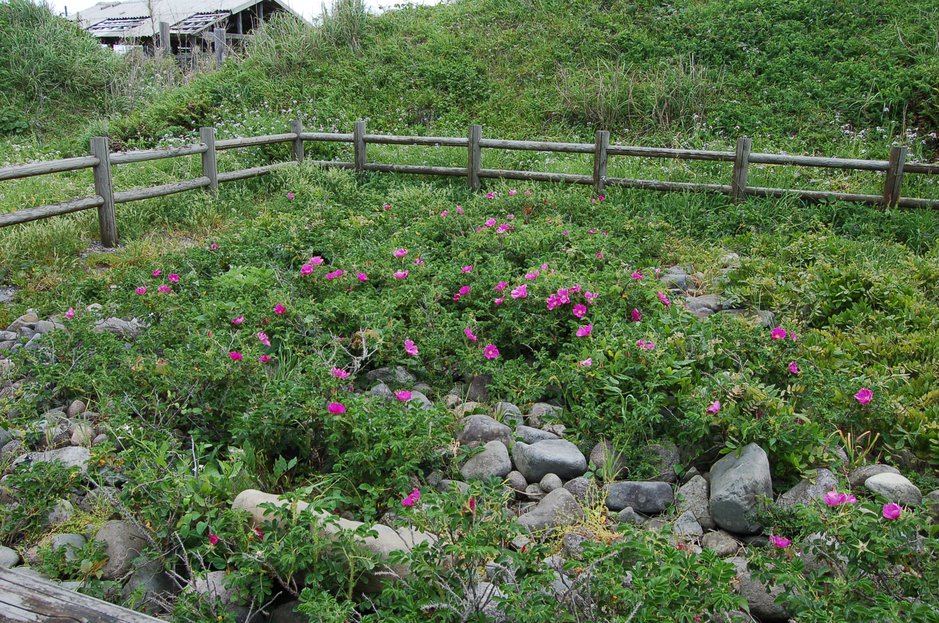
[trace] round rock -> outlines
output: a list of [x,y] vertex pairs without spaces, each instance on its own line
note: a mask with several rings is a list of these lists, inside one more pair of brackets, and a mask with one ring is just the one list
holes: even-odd
[[898,503],[902,505],[918,505],[922,500],[922,493],[915,485],[902,475],[885,472],[872,476],[865,481],[864,486],[872,492],[885,498],[889,501]]
[[516,467],[525,477],[528,482],[538,482],[547,474],[552,473],[565,480],[578,477],[584,474],[587,468],[587,461],[576,445],[568,441],[559,439],[540,441],[533,444],[516,443],[511,454]]
[[512,470],[512,465],[507,448],[501,441],[494,440],[486,443],[482,452],[473,456],[462,466],[460,473],[465,480],[484,479],[495,477],[501,478],[509,474]]

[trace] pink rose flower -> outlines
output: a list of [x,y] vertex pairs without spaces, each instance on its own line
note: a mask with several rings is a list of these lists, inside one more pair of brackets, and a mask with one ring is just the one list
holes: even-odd
[[286,307],[282,304],[279,303],[275,305],[273,310],[275,314],[280,315],[282,315],[286,313]]
[[413,507],[416,503],[420,501],[421,497],[420,492],[418,488],[414,488],[412,492],[407,496],[401,500],[401,505],[408,507]]
[[350,376],[349,372],[343,369],[336,367],[332,367],[330,371],[333,376],[339,379],[346,379]]
[[419,353],[418,347],[416,346],[415,342],[407,338],[404,342],[404,348],[406,353],[411,356],[417,356]]
[[486,359],[493,360],[499,357],[500,353],[496,345],[492,344],[487,344],[484,349],[484,355]]
[[778,536],[770,536],[769,539],[770,542],[773,547],[781,549],[785,549],[791,545],[791,540],[784,537]]
[[395,397],[399,401],[406,402],[412,399],[412,392],[407,390],[399,390],[394,392]]
[[640,310],[634,307],[631,312],[631,318],[632,322],[637,323],[642,320],[642,314]]
[[707,407],[706,411],[713,414],[717,414],[721,409],[721,405],[720,401],[714,401]]
[[785,339],[787,335],[787,331],[781,327],[774,327],[771,332],[771,337],[774,341],[778,340]]
[[327,406],[328,412],[335,415],[342,414],[346,412],[346,408],[344,404],[337,402],[330,402]]
[[237,351],[231,351],[230,353],[229,351],[229,356],[232,361],[242,361],[243,359],[243,354]]
[[884,505],[882,509],[882,515],[885,519],[892,520],[898,519],[901,515],[903,511],[902,507],[896,503],[891,502]]
[[393,252],[393,256],[399,258],[406,256],[408,253],[407,249],[402,248],[398,248]]
[[470,327],[466,327],[464,330],[465,335],[470,341],[475,342],[478,340],[478,337],[475,335]]
[[862,405],[867,405],[872,401],[873,395],[872,391],[868,388],[861,388],[854,396],[858,403]]
[[576,332],[576,337],[586,337],[591,335],[593,328],[592,324],[588,324],[579,327]]

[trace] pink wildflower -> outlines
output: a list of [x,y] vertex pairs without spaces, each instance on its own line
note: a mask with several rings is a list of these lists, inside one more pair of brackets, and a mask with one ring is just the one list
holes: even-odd
[[308,275],[314,273],[315,267],[311,264],[306,263],[301,266],[300,271],[301,275]]
[[785,549],[791,545],[791,540],[787,538],[779,536],[770,536],[769,539],[770,542],[773,547],[781,549]]
[[840,493],[835,490],[833,490],[826,493],[823,497],[825,504],[830,507],[835,507],[847,504],[853,504],[857,502],[856,496],[845,493]]
[[286,313],[286,307],[282,304],[279,303],[275,305],[273,310],[275,314],[280,315],[282,315]]
[[636,344],[638,348],[648,350],[652,350],[655,348],[655,344],[651,341],[647,340],[638,340]]
[[588,358],[579,362],[579,366],[584,367],[588,367],[592,366],[593,362],[592,358]]
[[210,248],[212,251],[216,251],[220,248],[218,244],[216,243],[212,243],[211,245],[210,243]]
[[397,271],[393,273],[393,277],[398,280],[402,280],[407,278],[409,274],[409,271],[405,270],[401,271]]
[[504,281],[499,281],[497,285],[494,288],[495,291],[502,291],[507,288],[507,283]]
[[70,320],[74,318],[75,317],[75,313],[74,309],[70,307],[64,314],[65,318]]
[[499,357],[499,351],[496,345],[492,344],[487,344],[484,349],[484,355],[486,359],[493,360]]
[[159,269],[154,269],[151,274],[153,278],[159,277],[162,275],[162,271]]
[[147,290],[148,289],[144,286],[140,286],[135,289],[135,293],[140,296],[146,294]]
[[475,335],[470,327],[466,327],[463,331],[466,337],[466,338],[473,342],[477,342],[479,338]]
[[504,301],[504,295],[503,297],[499,297],[495,298],[493,302],[494,302],[495,305],[501,305]]
[[643,275],[642,273],[637,271],[638,272],[634,272],[631,274],[631,278],[638,281],[643,279]]
[[238,326],[242,324],[244,324],[243,323],[245,319],[244,315],[241,315],[237,317],[232,319],[231,322],[234,325]]
[[382,206],[383,208],[383,210],[388,211],[392,210],[392,205],[388,204],[386,204]]
[[327,406],[328,412],[335,415],[345,413],[346,409],[345,405],[343,403],[335,402],[330,402]]
[[518,191],[515,189],[511,189],[507,192],[509,196],[513,196],[517,195]]
[[464,213],[464,211],[461,205],[458,204],[456,207],[458,215],[463,215]]
[[394,392],[395,396],[398,401],[405,402],[411,400],[412,396],[412,392],[407,390],[399,390]]
[[325,274],[326,279],[330,280],[334,280],[342,276],[344,272],[341,268],[336,270]]
[[295,193],[291,192],[287,192],[286,196],[289,200],[293,200],[295,197]]
[[637,323],[642,320],[642,315],[641,311],[637,308],[633,308],[631,312],[631,318],[632,322]]
[[601,252],[597,252],[596,255],[597,259],[603,259],[604,257],[603,253]]
[[788,365],[788,369],[790,373],[794,375],[798,375],[800,374],[800,370],[796,362],[793,359]]
[[771,332],[771,337],[774,341],[778,340],[785,339],[787,335],[787,331],[781,327],[774,327]]
[[256,335],[257,339],[265,346],[270,347],[271,345],[269,338],[264,332],[258,332]]
[[511,297],[514,299],[527,298],[527,284],[523,284],[511,290]]
[[343,369],[336,367],[332,367],[329,372],[335,377],[339,379],[346,379],[350,376],[349,372]]
[[591,335],[593,328],[592,324],[588,324],[579,327],[576,332],[576,337],[586,337]]
[[491,217],[485,221],[485,227],[490,228],[488,227],[492,227],[496,225],[497,221],[495,218]]
[[264,355],[259,356],[259,362],[262,363],[267,363],[271,361],[272,357],[269,355],[264,354]]
[[472,265],[462,266],[461,271],[463,273],[470,273],[474,270]]
[[599,297],[599,292],[590,292],[588,291],[584,293],[585,299],[589,305]]
[[487,199],[494,199],[497,195],[498,194],[494,192],[490,192],[486,194]]
[[441,217],[447,217],[449,213],[449,211],[445,209],[440,214]]
[[892,520],[898,519],[901,515],[903,511],[902,507],[896,503],[891,502],[884,505],[882,509],[882,516],[887,519]]
[[314,256],[309,259],[309,263],[313,265],[314,266],[318,266],[323,264],[324,262],[323,258],[319,256]]
[[461,297],[463,296],[467,296],[471,291],[471,286],[467,285],[466,285],[459,287],[458,293]]
[[664,306],[669,307],[671,304],[671,302],[667,296],[664,292],[659,292],[658,291],[657,296],[660,301]]
[[858,403],[862,405],[867,405],[872,401],[873,395],[872,391],[868,388],[862,388],[854,396]]
[[358,280],[364,282],[368,280],[367,274],[362,272],[358,272],[357,271],[356,276]]
[[230,353],[229,351],[229,356],[232,361],[242,361],[243,359],[243,354],[237,351],[231,351]]
[[161,284],[158,288],[158,292],[166,294],[172,292],[172,288],[169,286],[165,284]]
[[172,283],[178,283],[180,279],[180,275],[173,273],[172,273],[168,276],[168,280]]
[[422,258],[418,257],[414,259],[414,264],[420,266],[425,264],[425,262]]
[[208,539],[211,546],[214,546],[218,544],[220,540],[218,536],[215,534],[210,532],[208,536]]
[[572,309],[573,315],[578,318],[582,318],[586,315],[587,311],[587,307],[582,304],[575,304]]
[[393,256],[399,258],[406,256],[408,253],[407,249],[402,248],[398,248],[393,252]]
[[535,270],[527,273],[526,272],[525,279],[531,281],[532,281],[538,278],[540,274],[540,271],[536,270]]
[[400,501],[402,505],[408,507],[413,507],[416,503],[420,501],[421,495],[419,489],[415,487],[411,493]]
[[415,342],[407,338],[404,342],[404,348],[406,353],[411,356],[417,356],[419,353],[418,347],[416,346]]
[[712,414],[716,414],[720,411],[721,407],[720,401],[715,401],[710,404],[706,410],[707,412]]

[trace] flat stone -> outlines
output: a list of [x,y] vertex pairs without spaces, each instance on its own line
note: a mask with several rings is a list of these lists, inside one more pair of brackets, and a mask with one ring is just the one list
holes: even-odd
[[634,511],[632,507],[626,507],[617,513],[616,518],[616,522],[623,524],[623,523],[637,526],[641,526],[647,519]]
[[546,493],[549,493],[557,489],[562,488],[563,484],[562,480],[557,475],[549,473],[544,476],[539,483],[540,488]]
[[456,416],[461,418],[484,410],[486,408],[481,403],[470,401],[458,403],[452,410]]
[[646,455],[656,471],[656,475],[651,479],[672,483],[677,481],[677,473],[674,468],[681,464],[680,454],[676,445],[672,442],[661,442],[663,443],[651,444],[646,449]]
[[899,470],[892,466],[881,464],[868,464],[857,468],[849,473],[848,480],[851,487],[855,488],[863,486],[867,479],[877,474],[886,473],[900,474]]
[[94,331],[100,333],[107,332],[115,335],[123,339],[132,340],[136,338],[146,327],[135,319],[129,321],[117,317],[113,318],[103,319],[96,322],[94,327]]
[[617,511],[630,507],[637,511],[647,515],[655,515],[663,513],[674,500],[674,496],[672,488],[669,484],[657,481],[626,481],[607,484],[604,489],[606,494],[605,503],[610,510]]
[[86,411],[86,405],[83,401],[75,399],[71,402],[66,411],[66,415],[70,418],[74,418],[80,415]]
[[90,446],[94,437],[94,428],[89,424],[85,422],[75,422],[70,428],[71,433],[70,440],[71,445],[76,446]]
[[40,320],[33,325],[33,329],[35,333],[40,335],[45,334],[55,329],[56,325],[52,322],[43,320]]
[[0,545],[0,568],[11,568],[17,565],[20,560],[19,554],[11,548]]
[[408,408],[416,408],[422,410],[429,410],[433,408],[433,404],[427,396],[420,391],[415,390],[411,392],[411,398],[408,402]]
[[689,538],[695,538],[703,536],[703,529],[691,511],[684,511],[676,520],[673,525],[673,533],[677,536]]
[[700,543],[703,548],[714,551],[717,556],[722,558],[736,553],[740,549],[740,544],[728,533],[721,530],[705,533]]
[[503,442],[495,440],[486,443],[482,452],[474,455],[461,467],[460,472],[464,480],[483,480],[494,477],[503,478],[512,471],[512,465],[507,448]]
[[534,509],[519,517],[519,523],[530,531],[535,531],[576,524],[582,520],[584,515],[583,510],[571,493],[563,488],[559,488],[547,494]]
[[590,492],[593,486],[590,480],[581,476],[570,480],[565,483],[564,488],[571,492],[579,503],[584,504],[589,504],[588,499],[590,496]]
[[559,439],[539,441],[533,444],[516,443],[512,451],[512,456],[516,469],[522,473],[528,482],[539,482],[546,474],[553,473],[565,480],[578,477],[584,474],[587,468],[587,461],[576,445],[568,441]]
[[483,403],[489,402],[489,394],[488,387],[492,382],[492,377],[488,374],[479,374],[472,377],[469,382],[467,389],[467,400]]
[[679,266],[673,266],[668,268],[660,275],[659,280],[663,285],[670,289],[681,290],[688,290],[690,286],[689,281],[689,276],[685,270]]
[[390,383],[398,385],[411,385],[416,381],[416,377],[401,366],[396,366],[393,370],[387,367],[379,368],[366,373],[366,379],[370,381],[378,381],[382,383]]
[[918,505],[922,500],[922,493],[915,485],[902,475],[887,472],[873,475],[865,481],[864,487],[889,501],[911,506]]
[[32,463],[57,462],[61,463],[67,468],[78,468],[82,471],[86,471],[88,462],[90,461],[91,455],[89,450],[85,448],[73,446],[40,452],[31,452],[19,457],[13,462],[13,466],[26,462]]
[[789,490],[778,497],[777,504],[783,508],[790,508],[796,505],[807,505],[816,500],[821,500],[829,491],[836,490],[838,486],[838,481],[836,477],[830,470],[822,468],[817,470],[813,477],[805,478]]
[[506,402],[497,402],[493,408],[493,416],[497,419],[511,426],[518,426],[524,422],[520,409],[514,404]]
[[71,519],[74,516],[75,512],[73,504],[69,500],[61,499],[55,502],[53,507],[46,516],[46,524],[52,526],[64,523]]
[[474,447],[484,444],[490,441],[501,441],[506,447],[512,443],[512,432],[509,427],[486,415],[478,414],[469,416],[463,419],[463,430],[456,439],[463,445]]
[[766,453],[758,445],[751,443],[738,451],[727,454],[713,465],[710,474],[710,499],[709,504],[711,516],[717,525],[733,533],[752,534],[760,532],[762,527],[754,518],[761,498],[772,498],[772,486],[769,463]]
[[690,296],[685,299],[687,308],[692,312],[700,312],[704,311],[712,313],[720,310],[724,308],[725,302],[723,298],[714,294],[697,296]]
[[525,418],[529,425],[535,427],[541,427],[544,419],[550,419],[559,418],[562,413],[561,407],[545,403],[534,403]]
[[369,390],[369,394],[372,396],[384,399],[390,400],[395,398],[394,394],[390,387],[384,383],[378,383]]
[[95,540],[105,542],[108,560],[102,571],[102,578],[110,580],[121,579],[131,571],[133,561],[148,544],[146,536],[130,521],[122,520],[112,520],[105,523],[96,533]]
[[750,576],[747,566],[746,559],[738,556],[725,560],[734,565],[737,573],[738,583],[736,588],[737,592],[747,600],[750,612],[761,621],[769,623],[785,623],[792,616],[784,607],[774,602],[783,592],[783,588],[779,586],[774,587],[770,590]]
[[710,513],[709,502],[709,484],[702,476],[696,475],[678,489],[677,502],[678,510],[681,514],[689,510],[703,529],[709,530],[714,529],[716,525]]
[[84,536],[78,534],[68,533],[53,535],[49,541],[50,547],[54,550],[65,549],[65,559],[69,561],[74,560],[76,556],[75,551],[84,547],[87,541]]
[[553,433],[536,428],[523,425],[517,425],[515,433],[516,437],[525,443],[532,444],[541,441],[555,439],[559,439],[559,437]]

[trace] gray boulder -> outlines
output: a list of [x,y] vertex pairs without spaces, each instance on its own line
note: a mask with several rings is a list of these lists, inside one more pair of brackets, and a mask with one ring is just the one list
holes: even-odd
[[491,375],[486,374],[474,375],[470,380],[467,390],[467,400],[484,403],[489,402],[489,395],[488,386],[492,383],[492,379]]
[[546,493],[549,493],[557,489],[562,488],[563,484],[561,480],[557,475],[548,473],[544,476],[539,483],[540,488]]
[[524,492],[528,484],[524,476],[519,471],[511,471],[506,475],[505,482],[508,487],[517,492]]
[[689,276],[685,270],[679,266],[673,266],[666,269],[666,271],[659,276],[659,280],[666,288],[677,290],[686,290],[690,289]]
[[628,481],[611,483],[605,486],[604,490],[606,494],[606,505],[610,510],[617,511],[630,507],[637,511],[647,515],[654,515],[663,513],[669,505],[674,502],[674,496],[672,488],[669,484],[657,481]]
[[722,557],[728,556],[737,552],[741,545],[728,533],[721,530],[706,533],[701,540],[701,544],[703,548],[714,551],[717,556]]
[[547,494],[534,509],[519,517],[519,523],[530,531],[535,531],[576,524],[583,519],[584,514],[582,509],[572,494],[563,488],[559,488]]
[[529,412],[525,417],[531,427],[540,427],[545,419],[559,418],[562,413],[561,407],[545,403],[534,403]]
[[886,473],[900,474],[900,471],[894,467],[882,464],[868,464],[857,468],[850,472],[848,476],[849,485],[853,488],[857,488],[863,486],[867,479],[877,474]]
[[77,468],[85,472],[91,457],[90,451],[86,448],[71,446],[52,450],[40,452],[34,452],[28,453],[19,457],[13,461],[13,466],[17,465],[24,462],[32,463],[55,462],[60,462],[67,468]]
[[677,474],[674,467],[681,464],[680,454],[676,445],[672,442],[664,442],[650,445],[646,448],[647,455],[656,472],[652,480],[657,480],[672,483],[677,481]]
[[0,568],[11,568],[17,565],[20,560],[19,554],[11,548],[0,545]]
[[702,527],[695,517],[693,513],[689,511],[684,511],[676,520],[673,525],[673,532],[676,536],[688,538],[695,538],[700,537],[704,534]]
[[428,410],[433,408],[433,404],[427,396],[422,391],[412,391],[411,398],[408,402],[408,406],[411,408],[415,408],[423,410]]
[[516,467],[525,477],[528,482],[539,482],[547,473],[553,473],[564,480],[575,478],[584,474],[587,468],[587,461],[576,445],[568,441],[559,439],[539,441],[533,444],[517,443],[513,446],[512,457]]
[[493,415],[502,422],[512,426],[517,426],[523,424],[524,420],[520,410],[516,405],[506,402],[497,402],[493,408]]
[[212,571],[207,573],[204,577],[196,578],[191,586],[191,590],[197,594],[216,600],[226,605],[239,603],[240,599],[238,592],[234,589],[226,587],[227,575],[226,571]]
[[114,317],[97,321],[94,327],[94,331],[100,333],[107,332],[115,335],[123,339],[132,340],[136,338],[146,327],[136,319],[126,320]]
[[772,486],[769,463],[765,452],[757,445],[752,443],[739,450],[739,454],[729,453],[714,464],[710,472],[710,498],[709,505],[712,518],[717,525],[733,533],[752,534],[759,532],[763,527],[754,518],[761,497],[772,497]]
[[602,440],[595,445],[591,451],[589,457],[589,463],[593,465],[597,476],[607,477],[611,482],[617,479],[628,468],[622,454],[616,451],[612,443],[608,440]]
[[165,571],[159,561],[151,561],[134,570],[128,581],[124,586],[122,592],[125,599],[130,599],[135,609],[151,614],[159,614],[161,610],[153,601],[162,597],[165,602],[167,596],[178,593],[176,585]]
[[66,560],[74,560],[76,555],[74,550],[83,548],[87,541],[84,536],[78,534],[66,533],[53,535],[48,542],[52,550],[64,550]]
[[516,437],[525,443],[532,444],[541,441],[555,439],[560,439],[557,435],[544,430],[523,425],[516,426]]
[[709,484],[702,476],[696,475],[678,489],[677,504],[679,513],[690,511],[703,529],[711,530],[717,527],[710,513],[709,502]]
[[922,493],[915,485],[902,475],[885,472],[872,476],[865,481],[864,487],[889,501],[898,503],[902,505],[918,505],[922,500]]
[[627,507],[617,513],[616,520],[619,523],[623,523],[637,526],[641,526],[646,520],[646,518],[635,512],[631,507]]
[[486,443],[482,452],[471,457],[460,469],[460,473],[465,480],[486,479],[493,477],[503,478],[512,471],[512,465],[507,448],[501,441],[494,440]]
[[788,491],[779,496],[777,503],[780,507],[789,508],[799,504],[806,505],[811,504],[814,500],[821,499],[830,491],[837,489],[838,485],[838,480],[830,470],[822,468],[817,470],[813,478],[806,478],[802,480]]
[[390,368],[384,367],[373,370],[366,373],[366,379],[370,381],[378,381],[382,383],[390,383],[400,385],[412,385],[417,380],[414,376],[404,368],[400,366],[396,366],[393,370]]
[[571,492],[577,501],[582,504],[593,504],[587,499],[590,497],[590,493],[592,486],[591,481],[581,476],[570,480],[564,484],[564,488]]
[[369,391],[369,395],[389,400],[395,398],[394,394],[390,387],[384,383],[379,383],[372,387]]
[[124,520],[112,520],[105,523],[98,531],[95,536],[95,540],[105,542],[108,561],[102,570],[102,578],[112,580],[121,579],[131,571],[133,561],[148,544],[148,539],[132,522]]
[[751,577],[747,565],[746,559],[738,556],[725,560],[736,567],[738,582],[736,590],[740,595],[746,599],[751,613],[761,621],[768,623],[785,623],[792,615],[782,606],[774,602],[783,592],[782,587],[777,586],[769,589]]
[[486,415],[477,414],[469,416],[463,419],[464,430],[458,435],[458,440],[461,444],[473,447],[495,440],[502,442],[507,446],[512,443],[512,432],[509,427]]

